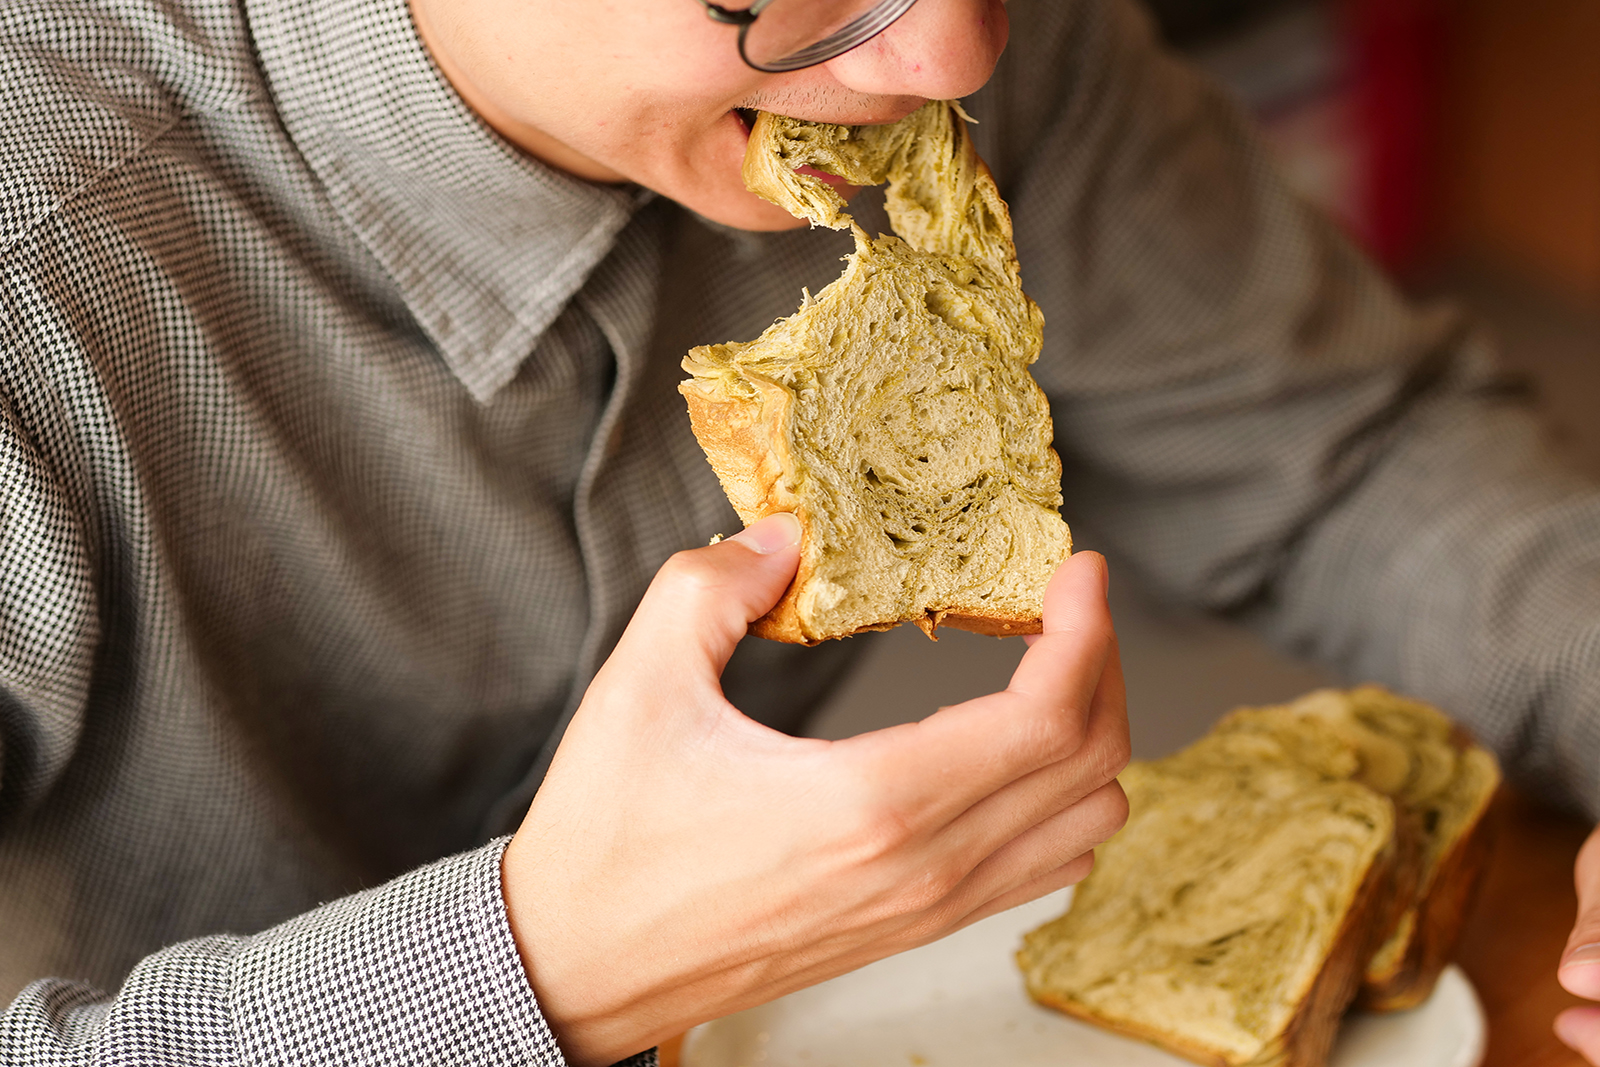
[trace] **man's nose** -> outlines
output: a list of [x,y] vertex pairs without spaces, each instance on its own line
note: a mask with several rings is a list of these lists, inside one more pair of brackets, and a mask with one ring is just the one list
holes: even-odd
[[1007,41],[1008,23],[1003,0],[919,0],[897,21],[873,39],[825,64],[837,82],[858,92],[875,95],[952,99],[970,94],[987,81]]

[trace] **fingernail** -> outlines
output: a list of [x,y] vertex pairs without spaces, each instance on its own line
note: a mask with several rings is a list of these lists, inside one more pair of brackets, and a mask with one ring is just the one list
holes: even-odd
[[1561,967],[1576,966],[1587,966],[1600,964],[1600,943],[1588,943],[1569,950],[1565,955],[1561,963]]
[[728,540],[740,542],[748,548],[761,554],[769,554],[799,543],[801,535],[800,522],[790,513],[777,513],[758,521]]

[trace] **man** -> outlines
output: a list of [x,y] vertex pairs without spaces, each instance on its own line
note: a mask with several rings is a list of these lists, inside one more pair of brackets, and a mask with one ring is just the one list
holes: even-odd
[[[303,0],[92,6],[34,0],[5,13],[2,377],[1,692],[0,941],[9,988],[26,986],[0,1024],[0,1062],[614,1062],[685,1026],[845,970],[1078,878],[1124,811],[1112,778],[1127,754],[1120,682],[1098,557],[1075,556],[1050,586],[1045,629],[1007,692],[942,710],[920,724],[832,745],[780,735],[804,713],[849,652],[737,641],[794,569],[793,521],[777,516],[716,547],[678,554],[735,522],[693,443],[672,387],[689,344],[750,335],[837,272],[838,241],[800,231],[738,183],[745,107],[841,122],[891,121],[930,97],[969,97],[978,143],[1014,207],[1025,278],[1051,324],[1037,375],[1054,399],[1071,519],[1114,545],[1175,596],[1252,616],[1287,642],[1464,714],[1523,777],[1595,810],[1595,495],[1536,450],[1526,416],[1492,396],[1480,353],[1448,320],[1415,316],[1262,166],[1227,105],[1156,49],[1140,18],[1120,3],[930,0],[846,9],[893,25],[811,65],[772,74],[741,59],[738,31],[689,0],[316,4]],[[802,30],[796,50],[828,39],[795,0],[777,0],[758,17]],[[1563,976],[1581,989],[1598,973],[1574,956]]]

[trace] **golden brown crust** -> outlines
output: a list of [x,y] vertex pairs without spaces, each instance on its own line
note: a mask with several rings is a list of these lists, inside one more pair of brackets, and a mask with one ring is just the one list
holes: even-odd
[[1259,1058],[1248,1067],[1324,1067],[1344,1013],[1356,996],[1367,961],[1382,942],[1389,927],[1383,919],[1393,908],[1395,900],[1406,900],[1417,876],[1418,849],[1406,847],[1403,837],[1396,838],[1373,865],[1343,923],[1324,966],[1284,1036],[1281,1054],[1268,1058]]
[[1206,1067],[1237,1067],[1213,1048],[1186,1043],[1176,1036],[1132,1023],[1104,1019],[1070,999],[1051,997],[1049,993],[1030,990],[1030,994],[1037,1003],[1105,1030],[1148,1043]]
[[1472,817],[1470,828],[1460,835],[1441,860],[1433,878],[1417,908],[1414,931],[1406,951],[1386,974],[1377,977],[1369,973],[1360,991],[1358,1003],[1362,1009],[1375,1012],[1410,1010],[1427,1000],[1450,959],[1481,880],[1481,874],[1493,849],[1494,827],[1487,815],[1492,790]]
[[926,624],[921,620],[912,620],[931,638],[935,637],[934,628],[943,626],[994,637],[1023,636],[1042,632],[1042,620],[1037,617],[1023,617],[998,613],[988,614],[949,611],[930,613],[926,618]]
[[[797,607],[798,594],[813,565],[802,555],[796,576],[776,605],[764,615],[750,624],[748,632],[759,637],[784,643],[814,645],[820,643],[822,639],[809,636],[803,627]],[[803,509],[797,509],[794,513],[802,525],[801,545],[808,543],[808,521]]]
[[[1466,821],[1465,827],[1447,848],[1425,885],[1420,882],[1412,896],[1415,908],[1409,910],[1412,931],[1404,951],[1381,973],[1369,968],[1356,1002],[1364,1010],[1381,1013],[1412,1009],[1427,1000],[1448,963],[1475,895],[1492,846],[1493,828],[1486,816],[1500,776],[1496,772]],[[1463,755],[1478,747],[1469,730],[1455,723],[1449,738],[1450,745]],[[1386,929],[1393,931],[1406,912]]]
[[[727,397],[710,382],[690,378],[678,386],[686,400],[693,430],[736,512],[747,526],[771,514],[788,510],[802,525],[801,545],[809,543],[809,519],[799,497],[792,492],[793,472],[787,448],[785,428],[792,406],[792,394],[774,383],[753,379],[759,393],[753,398]],[[820,641],[805,634],[796,605],[797,594],[813,566],[803,552],[797,574],[776,606],[750,626],[751,634],[785,643],[816,644]]]
[[693,430],[732,505],[747,525],[778,511],[794,511],[800,500],[789,490],[794,480],[784,430],[792,405],[792,396],[783,387],[751,377],[758,392],[754,398],[729,397],[709,382],[691,378],[679,384],[679,390],[686,400]]
[[893,629],[902,623],[913,624],[932,640],[937,641],[936,628],[947,627],[994,637],[1022,636],[1042,632],[1042,621],[1036,617],[1027,618],[997,614],[988,616],[966,613],[935,611],[918,616],[859,627],[847,634],[812,636],[805,631],[796,608],[797,590],[803,585],[799,574],[776,606],[766,615],[751,624],[749,632],[759,637],[791,643],[815,645],[832,638]]

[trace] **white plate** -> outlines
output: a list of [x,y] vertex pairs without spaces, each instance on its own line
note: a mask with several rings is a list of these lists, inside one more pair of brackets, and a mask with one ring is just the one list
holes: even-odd
[[[1012,958],[1023,933],[1062,913],[1066,901],[1056,895],[990,918],[943,940],[690,1031],[682,1053],[685,1067],[1084,1067],[1173,1067],[1187,1062],[1150,1047],[1082,1024],[1028,1001]],[[1484,1018],[1474,991],[1462,972],[1451,966],[1428,1002],[1413,1011],[1384,1016],[1353,1015],[1344,1025],[1330,1067],[1478,1067],[1484,1051]]]

